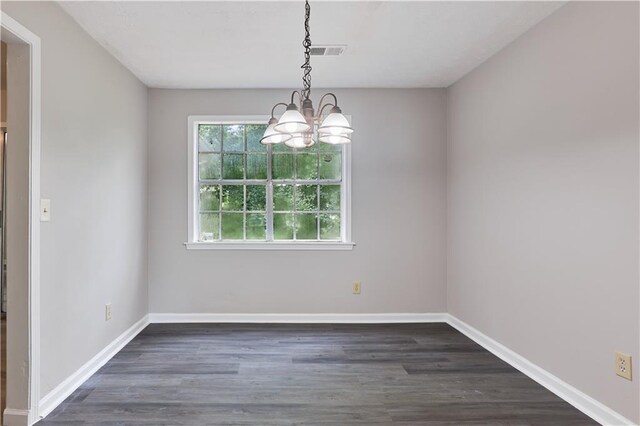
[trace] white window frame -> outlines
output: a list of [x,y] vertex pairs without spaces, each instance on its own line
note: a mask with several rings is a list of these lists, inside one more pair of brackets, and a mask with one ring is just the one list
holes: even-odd
[[[351,250],[355,244],[351,241],[351,144],[342,145],[341,217],[341,240],[337,241],[227,241],[198,241],[198,202],[199,198],[198,159],[198,136],[197,127],[201,124],[264,124],[268,122],[270,116],[228,116],[206,115],[188,116],[188,159],[187,164],[188,180],[188,230],[187,241],[183,244],[190,250],[315,250]],[[267,209],[271,208],[269,200]],[[272,184],[268,181],[267,186]]]

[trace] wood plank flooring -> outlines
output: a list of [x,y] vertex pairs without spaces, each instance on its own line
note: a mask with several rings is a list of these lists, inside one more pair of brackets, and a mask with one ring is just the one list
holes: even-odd
[[6,377],[7,379],[6,369],[6,313],[0,313],[0,419],[2,419],[4,411],[6,407]]
[[590,425],[597,424],[580,412],[446,324],[301,325],[247,324],[153,324],[148,327],[44,420],[39,425],[322,425]]

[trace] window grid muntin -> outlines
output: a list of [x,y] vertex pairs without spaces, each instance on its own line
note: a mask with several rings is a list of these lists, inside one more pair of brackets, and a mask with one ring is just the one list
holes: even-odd
[[[200,215],[206,213],[218,215],[218,232],[219,238],[213,242],[236,241],[264,241],[268,242],[279,241],[329,242],[340,241],[345,237],[345,219],[343,206],[345,191],[343,186],[344,180],[344,170],[345,148],[324,150],[316,146],[311,153],[309,150],[300,151],[294,148],[273,153],[272,145],[268,145],[266,150],[254,151],[249,150],[247,136],[247,125],[257,125],[261,123],[247,122],[229,123],[198,121],[194,122],[197,153],[216,154],[220,155],[220,179],[200,179],[199,161],[197,167],[198,189],[205,185],[219,185],[219,211],[200,210],[200,199],[199,192],[197,197],[198,209],[198,241],[201,233]],[[243,240],[224,240],[222,233],[222,213],[243,213]],[[243,212],[237,211],[222,210],[222,188],[226,185],[244,185],[243,192]],[[220,151],[200,151],[199,144],[199,129],[201,125],[211,125],[220,126]],[[293,209],[289,211],[273,211],[273,185],[293,185]],[[274,240],[273,219],[274,213],[291,214],[293,218],[293,240]],[[247,240],[247,213],[265,214],[266,220],[266,240]],[[320,191],[322,185],[340,185],[340,210],[320,210]],[[243,125],[243,150],[224,151],[224,129],[224,125]],[[297,211],[297,188],[302,185],[316,185],[316,209],[311,211]],[[247,211],[247,189],[247,185],[265,185],[266,211]],[[288,154],[292,156],[293,179],[272,179],[273,156]],[[243,154],[243,173],[244,179],[224,179],[224,154]],[[248,154],[260,154],[266,156],[267,165],[267,179],[247,179]],[[297,239],[297,218],[297,214],[316,214],[316,239]],[[316,158],[316,179],[297,180],[297,172],[298,154],[313,154]],[[340,159],[339,171],[341,179],[320,179],[321,158],[322,154],[338,155]],[[321,215],[337,215],[340,222],[340,232],[337,239],[321,239]]]

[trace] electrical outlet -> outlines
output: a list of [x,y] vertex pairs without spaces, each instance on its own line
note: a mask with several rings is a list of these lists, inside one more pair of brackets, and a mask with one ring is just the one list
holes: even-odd
[[615,359],[615,366],[617,375],[624,378],[628,380],[632,380],[632,360],[630,355],[625,354],[616,352]]
[[112,316],[112,308],[111,304],[106,304],[105,307],[105,321],[107,321],[111,320]]
[[362,294],[361,293],[361,283],[359,282],[354,282],[352,286],[352,293],[356,295]]

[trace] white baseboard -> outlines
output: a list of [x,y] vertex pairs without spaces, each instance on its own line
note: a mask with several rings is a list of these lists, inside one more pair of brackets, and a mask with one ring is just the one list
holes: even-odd
[[5,408],[3,415],[3,425],[8,426],[29,426],[29,417],[30,413],[29,410]]
[[[634,425],[633,422],[533,363],[476,329],[453,316],[446,313],[321,314],[214,314],[192,313],[156,313],[147,315],[127,330],[82,367],[43,398],[39,405],[40,417],[46,416],[119,351],[150,323],[338,323],[431,323],[438,322],[447,323],[498,357],[523,373],[601,424],[611,426]],[[5,409],[5,421],[7,425],[16,426],[28,425],[28,410],[19,410]]]
[[41,399],[39,403],[39,414],[41,418],[45,417],[52,411],[98,370],[103,366],[149,324],[149,319],[147,314],[142,319],[137,322],[119,336],[79,369]]
[[148,315],[150,323],[413,323],[436,322],[446,322],[447,313],[382,313],[360,314],[231,314],[197,313],[153,313]]
[[448,315],[447,323],[495,355],[532,379],[596,421],[603,425],[612,426],[635,425],[635,423],[555,376],[508,348],[452,315]]

